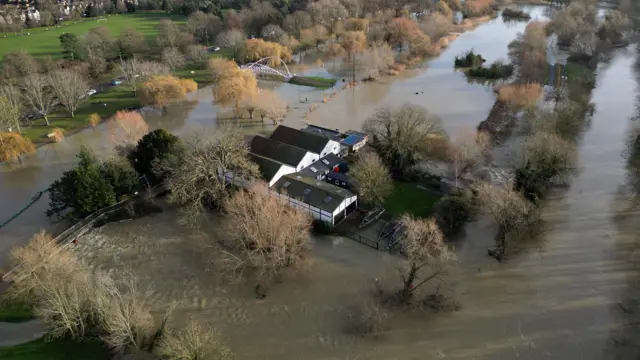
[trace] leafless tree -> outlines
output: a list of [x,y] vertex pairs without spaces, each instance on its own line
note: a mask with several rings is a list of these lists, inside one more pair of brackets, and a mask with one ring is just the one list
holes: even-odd
[[219,207],[228,196],[235,180],[242,181],[248,181],[260,177],[257,165],[250,161],[248,157],[249,151],[244,141],[244,135],[239,127],[227,125],[222,127],[213,134],[195,133],[185,139],[185,149],[177,156],[171,157],[167,160],[157,165],[156,171],[169,174],[167,185],[171,192],[169,196],[169,201],[184,206],[180,211],[180,221],[186,225],[196,227],[205,208],[210,207]]
[[493,186],[489,184],[479,184],[474,187],[479,209],[491,216],[498,226],[498,232],[496,236],[496,248],[493,250],[489,250],[489,254],[501,261],[518,248],[524,239],[529,236],[533,226],[539,222],[539,213],[535,206],[527,200],[520,194],[509,188],[503,187]]
[[225,229],[227,235],[220,250],[218,264],[230,274],[241,275],[244,270],[253,270],[260,285],[265,286],[287,268],[295,268],[303,264],[310,249],[310,232],[311,218],[308,213],[290,206],[268,192],[268,184],[258,182],[250,186],[247,190],[239,192],[225,202],[224,208],[226,216]]
[[5,86],[0,86],[0,130],[7,131],[5,130],[15,128],[21,134],[20,120],[22,113],[23,106],[22,103],[22,98],[19,89],[14,86],[7,85]]
[[247,37],[242,31],[235,29],[231,29],[221,33],[217,36],[216,41],[219,46],[223,47],[227,47],[231,49],[234,60],[236,60],[237,53],[244,43]]
[[55,98],[46,76],[39,74],[33,74],[23,78],[22,88],[25,101],[32,111],[42,116],[48,126],[50,125],[48,115],[52,110],[56,104]]
[[211,327],[202,325],[192,320],[185,328],[175,331],[168,332],[163,338],[158,351],[164,359],[171,360],[198,360],[202,359],[215,360],[223,360],[230,359],[232,355],[231,351],[223,344],[220,338],[220,334]]
[[126,83],[128,84],[135,95],[137,91],[137,82],[141,77],[146,78],[155,75],[166,75],[170,73],[170,69],[162,63],[150,61],[141,61],[133,58],[128,60],[120,62],[119,67],[120,73],[124,78]]
[[393,173],[401,174],[411,166],[424,159],[432,152],[435,146],[439,146],[444,134],[440,119],[430,113],[423,107],[410,104],[405,104],[399,107],[393,108],[386,107],[377,110],[373,117],[366,120],[363,126],[364,131],[369,134],[372,140],[372,146],[389,167]]
[[280,42],[280,41],[282,37],[287,35],[285,31],[279,26],[274,24],[268,24],[263,28],[261,32],[262,38],[268,41],[275,42]]
[[395,55],[390,46],[386,42],[377,43],[372,46],[359,57],[365,70],[365,78],[374,80],[377,79],[395,63]]
[[435,41],[440,38],[449,34],[451,30],[452,26],[452,19],[438,12],[433,12],[422,19],[419,25],[422,31],[432,39]]
[[351,169],[350,174],[353,179],[360,198],[363,202],[374,205],[379,205],[383,204],[385,199],[390,195],[393,189],[393,182],[390,175],[389,170],[379,157],[378,155],[372,152],[366,152],[359,155],[357,160]]
[[344,20],[348,17],[348,13],[345,7],[341,4],[339,0],[320,0],[320,1],[309,3],[307,11],[308,11],[314,21],[319,24],[330,30],[331,33],[334,33],[336,23],[340,20]]
[[434,219],[418,219],[406,214],[400,220],[402,227],[401,241],[402,247],[408,258],[408,266],[405,270],[400,270],[402,282],[402,290],[396,294],[398,299],[401,303],[407,304],[411,302],[413,294],[422,286],[434,280],[439,279],[445,272],[452,261],[455,260],[455,256],[449,249],[445,242],[444,236],[438,227]]
[[183,55],[177,48],[173,47],[171,48],[165,48],[162,53],[161,58],[162,56],[162,62],[165,64],[173,71],[185,65],[185,59]]
[[472,174],[478,170],[486,162],[489,152],[491,144],[490,136],[484,132],[477,132],[473,130],[464,130],[455,135],[451,141],[448,150],[448,157],[450,169],[457,184],[460,178],[468,174]]
[[75,116],[75,112],[78,108],[87,98],[88,85],[82,75],[78,71],[62,69],[52,72],[49,76],[49,83],[57,99],[69,112],[72,118]]

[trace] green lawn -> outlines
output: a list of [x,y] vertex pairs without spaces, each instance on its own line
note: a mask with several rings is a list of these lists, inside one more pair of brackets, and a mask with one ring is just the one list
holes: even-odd
[[395,218],[400,216],[405,213],[411,214],[417,217],[428,217],[432,215],[434,205],[439,200],[441,196],[430,191],[419,188],[413,183],[401,182],[395,181],[393,193],[387,199],[384,204],[385,212],[385,217]]
[[572,82],[578,79],[589,76],[593,76],[593,71],[582,65],[577,63],[572,62],[568,62],[565,66],[566,71],[566,75],[569,82]]
[[0,347],[0,359],[5,360],[106,360],[111,359],[111,355],[108,349],[102,343],[97,340],[78,342],[70,340],[56,340],[48,342],[42,339],[16,346],[10,347]]
[[25,35],[28,31],[32,34],[17,37],[10,33],[7,38],[0,37],[0,60],[9,52],[24,50],[36,57],[50,56],[54,58],[62,57],[62,51],[59,41],[59,36],[64,33],[72,33],[79,36],[87,32],[89,29],[101,26],[109,28],[116,37],[124,28],[129,27],[134,28],[149,38],[157,34],[157,25],[161,19],[170,19],[177,22],[184,22],[186,18],[182,16],[167,14],[160,12],[137,12],[110,16],[105,20],[98,23],[96,19],[84,19],[78,20],[75,24],[72,22],[65,22],[60,28],[54,27],[50,27],[48,31],[43,28],[25,30]]
[[289,83],[297,85],[317,87],[320,88],[329,88],[334,86],[336,82],[336,79],[331,79],[320,77],[307,77],[295,76],[289,80]]
[[23,127],[23,135],[29,138],[35,143],[50,142],[46,135],[52,132],[54,128],[62,128],[67,136],[89,125],[87,121],[89,115],[93,113],[98,113],[104,119],[113,115],[119,110],[127,108],[134,108],[140,106],[139,99],[126,87],[121,85],[113,87],[102,93],[98,93],[90,97],[88,102],[83,105],[76,113],[74,118],[71,118],[65,109],[56,110],[49,118],[51,126],[45,126],[44,118],[32,122],[30,127]]
[[32,310],[30,306],[22,302],[9,300],[3,297],[0,297],[0,322],[10,322],[14,323],[27,321],[33,319],[34,317]]

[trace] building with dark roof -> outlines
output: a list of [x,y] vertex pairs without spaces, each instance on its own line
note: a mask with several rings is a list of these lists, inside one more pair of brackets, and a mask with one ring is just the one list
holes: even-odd
[[340,154],[340,143],[326,136],[319,134],[292,128],[286,126],[280,125],[275,130],[270,137],[271,139],[304,149],[321,157],[323,157],[331,153],[336,154]]
[[262,178],[271,186],[275,184],[282,176],[293,173],[297,170],[293,166],[287,165],[276,161],[272,159],[266,158],[253,153],[249,154],[250,159],[258,165]]
[[331,153],[320,159],[297,173],[311,177],[317,180],[324,180],[327,174],[335,170],[343,160],[335,154]]
[[250,151],[257,155],[295,168],[296,171],[301,170],[319,159],[319,155],[298,147],[261,136],[257,135],[252,140],[250,146]]
[[276,194],[282,199],[287,201],[291,206],[307,211],[315,218],[335,225],[357,208],[357,196],[353,193],[347,190],[313,178],[297,174],[288,174],[280,178],[272,187],[274,195]]

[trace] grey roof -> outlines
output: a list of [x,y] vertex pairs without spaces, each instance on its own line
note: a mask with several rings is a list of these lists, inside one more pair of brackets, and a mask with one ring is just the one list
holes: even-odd
[[309,125],[305,128],[301,130],[307,132],[309,132],[315,134],[321,135],[333,140],[339,141],[341,136],[341,134],[339,130],[338,129],[334,130],[327,128],[322,127],[315,125]]
[[256,135],[251,142],[250,151],[255,154],[296,168],[306,155],[307,154],[307,150],[267,138],[262,136]]
[[288,196],[302,201],[305,203],[328,212],[333,213],[345,199],[355,196],[352,192],[334,185],[305,176],[297,174],[290,174],[282,177],[274,184],[273,189],[280,193],[284,193]]
[[304,131],[280,125],[275,129],[270,138],[274,140],[289,144],[297,147],[302,148],[314,153],[320,154],[330,140],[328,138],[322,135]]
[[283,164],[271,159],[266,158],[252,153],[249,154],[251,160],[257,164],[263,179],[269,183],[281,168]]
[[[317,176],[317,173],[325,173],[332,170],[332,169],[343,160],[333,153],[330,153],[326,155],[302,170],[299,173],[310,176],[315,177]],[[317,171],[313,171],[314,168]]]

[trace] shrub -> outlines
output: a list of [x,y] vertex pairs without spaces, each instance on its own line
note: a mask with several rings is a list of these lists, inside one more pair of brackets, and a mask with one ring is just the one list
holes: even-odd
[[471,220],[475,212],[474,205],[470,197],[466,194],[459,192],[446,195],[439,200],[435,205],[434,211],[434,215],[436,223],[446,237],[447,237],[457,234],[462,228],[467,221]]
[[375,337],[381,335],[387,327],[388,315],[389,315],[383,305],[376,299],[363,299],[360,303],[353,307],[348,314],[348,319],[349,321],[347,330],[351,333],[362,336],[370,335]]
[[455,57],[454,63],[455,67],[471,68],[481,66],[486,60],[479,54],[475,54],[473,50],[469,50],[469,51],[459,57]]
[[97,113],[93,113],[88,116],[87,123],[94,128],[100,123],[101,119],[100,115]]
[[204,327],[192,321],[186,328],[177,331],[169,332],[164,338],[160,344],[159,351],[163,358],[169,360],[198,360],[202,359],[213,360],[220,360],[229,359],[232,355],[230,350],[221,343],[219,334],[215,330],[210,327]]
[[186,91],[185,87],[181,80],[172,76],[165,76],[157,75],[144,82],[141,86],[139,93],[141,104],[153,106],[166,106],[171,101],[179,100],[185,97]]
[[521,10],[513,8],[508,7],[504,9],[502,13],[502,17],[506,20],[523,20],[527,21],[531,19],[531,16],[527,13]]
[[198,90],[198,85],[194,80],[190,79],[179,79],[180,83],[187,94],[188,93],[193,92]]
[[12,132],[0,132],[0,162],[20,160],[21,155],[35,151],[35,147],[30,139],[21,136],[20,134]]
[[324,235],[330,235],[335,233],[335,228],[330,224],[324,221],[318,219],[314,219],[312,222],[312,229],[314,233]]
[[540,84],[536,83],[530,83],[526,84],[515,84],[503,86],[498,90],[498,100],[517,109],[528,108],[535,106],[541,95],[542,90]]
[[495,62],[488,67],[481,66],[469,69],[470,70],[466,73],[470,76],[478,78],[491,79],[497,79],[506,78],[512,75],[514,71],[514,66],[510,64],[505,64],[501,62]]
[[494,0],[467,0],[462,7],[462,13],[465,18],[473,17],[477,17],[491,14],[493,11]]

